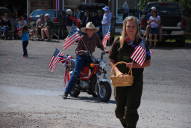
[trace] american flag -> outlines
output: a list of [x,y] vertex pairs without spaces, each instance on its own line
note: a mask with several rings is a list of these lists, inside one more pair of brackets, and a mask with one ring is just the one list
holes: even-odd
[[64,41],[64,47],[63,45],[64,48],[62,49],[66,50],[68,48],[77,41],[81,39],[82,37],[83,36],[79,33],[79,29],[75,26],[73,26],[72,25],[71,30],[69,34]]
[[50,61],[48,67],[49,65],[49,69],[52,73],[55,69],[56,67],[56,65],[60,60],[61,57],[64,56],[64,53],[58,49],[56,48]]
[[110,32],[108,31],[106,35],[104,37],[102,41],[102,44],[104,47],[105,48],[108,40],[110,39]]
[[65,71],[64,76],[64,84],[66,85],[70,79],[70,72],[69,71]]
[[145,61],[146,57],[146,50],[145,45],[143,40],[136,48],[135,46],[135,49],[130,58],[137,63],[142,66]]

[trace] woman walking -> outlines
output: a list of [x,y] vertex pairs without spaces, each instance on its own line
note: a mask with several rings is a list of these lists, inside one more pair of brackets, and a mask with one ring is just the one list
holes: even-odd
[[160,23],[161,19],[157,12],[156,7],[152,7],[151,10],[151,16],[150,16],[148,21],[147,21],[149,26],[150,26],[149,41],[149,43],[150,47],[154,47],[155,48],[157,44],[158,40],[158,38],[157,38],[159,34],[160,28]]
[[[122,32],[120,37],[115,40],[111,49],[109,57],[110,59],[111,65],[114,69],[116,76],[119,76],[125,73],[128,73],[130,67],[132,67],[132,71],[134,78],[134,82],[132,86],[119,87],[115,87],[115,92],[116,108],[115,112],[116,116],[121,122],[124,128],[136,128],[137,122],[139,118],[138,111],[137,111],[140,105],[141,101],[142,92],[143,86],[143,73],[144,67],[149,66],[150,64],[150,53],[145,41],[139,36],[139,34],[138,21],[136,17],[132,16],[127,16],[123,22],[123,27]],[[143,64],[136,63],[132,58],[131,60],[131,56],[137,47],[138,46],[142,46],[145,50],[145,56]],[[124,61],[129,64],[120,64],[116,66],[114,64],[121,61]]]

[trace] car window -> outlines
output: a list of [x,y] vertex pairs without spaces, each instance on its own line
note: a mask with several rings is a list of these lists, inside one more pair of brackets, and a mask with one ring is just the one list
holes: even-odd
[[56,11],[51,10],[47,10],[46,13],[47,13],[51,16],[49,17],[56,17]]
[[38,11],[33,11],[31,14],[31,16],[35,17],[35,16],[47,13],[43,10],[36,10]]

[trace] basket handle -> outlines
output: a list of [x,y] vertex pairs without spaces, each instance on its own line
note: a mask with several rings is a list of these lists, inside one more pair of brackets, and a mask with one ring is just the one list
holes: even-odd
[[[114,71],[114,67],[118,65],[119,64],[128,64],[128,63],[124,61],[120,61],[116,63],[112,66],[111,73],[115,75]],[[128,74],[132,75],[132,65],[134,64],[132,64],[129,70]]]

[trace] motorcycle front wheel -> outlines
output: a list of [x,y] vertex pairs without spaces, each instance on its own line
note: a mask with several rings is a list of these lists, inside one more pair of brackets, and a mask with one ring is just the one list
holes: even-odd
[[111,96],[111,93],[112,91],[110,83],[106,81],[102,81],[98,83],[96,91],[97,93],[98,98],[103,102],[108,102]]

